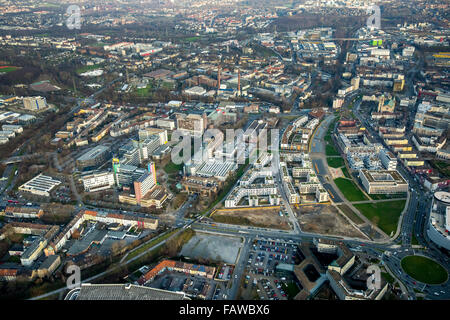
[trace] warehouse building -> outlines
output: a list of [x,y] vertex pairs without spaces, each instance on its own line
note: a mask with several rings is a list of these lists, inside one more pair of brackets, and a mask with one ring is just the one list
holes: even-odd
[[29,192],[36,195],[45,196],[50,196],[50,192],[57,186],[62,183],[61,182],[49,176],[43,175],[42,173],[37,176],[19,187],[19,191]]
[[65,298],[65,300],[191,300],[182,292],[175,292],[130,284],[82,284],[81,288],[77,288],[70,291]]

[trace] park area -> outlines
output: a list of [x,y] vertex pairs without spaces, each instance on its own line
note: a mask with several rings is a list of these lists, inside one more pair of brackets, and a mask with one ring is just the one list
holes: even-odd
[[255,208],[221,209],[212,214],[211,217],[216,222],[240,225],[255,226],[253,227],[272,228],[286,230],[290,229],[287,216],[279,216],[280,207],[263,207]]
[[347,200],[351,202],[360,201],[364,201],[369,200],[353,181],[345,178],[336,178],[338,179],[334,179],[334,181],[336,185],[340,190],[346,198]]
[[430,259],[423,256],[407,256],[401,260],[401,265],[404,271],[410,276],[418,281],[428,284],[439,284],[443,283],[447,280],[448,276],[447,272],[441,265],[434,261]]
[[406,204],[406,200],[396,200],[392,201],[388,201],[375,203],[353,204],[357,209],[372,222],[377,225],[380,229],[388,235],[396,232],[399,219],[402,212]]

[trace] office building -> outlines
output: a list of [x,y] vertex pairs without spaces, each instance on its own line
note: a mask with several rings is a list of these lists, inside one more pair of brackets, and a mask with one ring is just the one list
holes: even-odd
[[94,192],[108,189],[113,187],[115,183],[114,176],[114,174],[110,172],[103,172],[99,173],[96,173],[84,176],[81,179],[83,183],[84,188],[86,192]]
[[368,194],[379,194],[402,193],[406,193],[408,190],[408,184],[399,172],[395,170],[374,170],[360,169],[359,172],[359,176],[361,180],[363,186]]
[[79,170],[85,170],[83,169],[91,170],[105,163],[109,159],[111,155],[109,147],[100,145],[89,150],[85,153],[76,159],[76,165]]
[[381,161],[381,162],[386,170],[391,171],[396,170],[397,166],[397,158],[390,152],[384,149],[380,151],[379,157]]
[[155,187],[157,182],[156,179],[156,175],[154,163],[150,164],[149,165],[149,172],[147,172],[134,182],[134,187],[136,199],[136,203],[140,204],[142,199],[143,198]]

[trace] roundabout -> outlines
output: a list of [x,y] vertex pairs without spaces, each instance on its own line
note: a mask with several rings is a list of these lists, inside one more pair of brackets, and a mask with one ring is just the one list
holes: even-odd
[[425,284],[437,285],[446,282],[448,278],[448,274],[444,267],[435,261],[424,256],[417,255],[415,256],[407,256],[401,260],[401,266],[404,271],[410,276],[416,280]]

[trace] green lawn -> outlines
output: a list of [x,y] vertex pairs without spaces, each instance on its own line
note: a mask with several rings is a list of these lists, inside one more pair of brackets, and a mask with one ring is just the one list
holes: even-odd
[[337,168],[341,167],[345,165],[343,158],[339,157],[329,157],[328,156],[327,161],[329,167]]
[[179,171],[183,170],[183,166],[182,164],[178,165],[174,164],[173,162],[169,162],[164,168],[164,170],[168,175],[178,173],[178,171]]
[[281,285],[288,297],[288,299],[293,299],[300,291],[296,283],[292,281],[291,281],[287,283],[287,285],[284,283]]
[[144,88],[136,89],[136,95],[140,96],[141,97],[148,97],[150,94],[153,87],[150,83]]
[[161,87],[171,90],[174,89],[174,83],[170,82],[163,82],[161,85]]
[[344,195],[346,199],[352,202],[357,201],[362,201],[369,200],[353,181],[343,178],[336,178],[338,179],[334,179],[334,181],[337,186]]
[[399,200],[395,201],[385,202],[381,202],[374,204],[370,203],[364,204],[355,204],[354,206],[364,215],[371,221],[375,224],[388,235],[397,230],[397,226],[399,218],[404,207],[406,203],[406,200]]
[[385,272],[381,272],[381,274],[385,281],[389,283],[389,284],[393,284],[395,282],[395,278],[390,275],[389,273]]
[[340,155],[339,153],[335,147],[336,146],[330,145],[332,144],[328,144],[325,146],[325,150],[326,156],[336,156]]
[[447,280],[448,274],[446,270],[442,266],[436,262],[428,258],[421,256],[409,256],[402,259],[401,265],[405,272],[413,278],[421,282],[428,284],[439,284],[444,282]]
[[140,254],[148,250],[152,247],[163,241],[168,238],[174,234],[179,230],[177,229],[176,229],[163,235],[158,237],[132,252],[127,256],[126,261],[127,261]]

